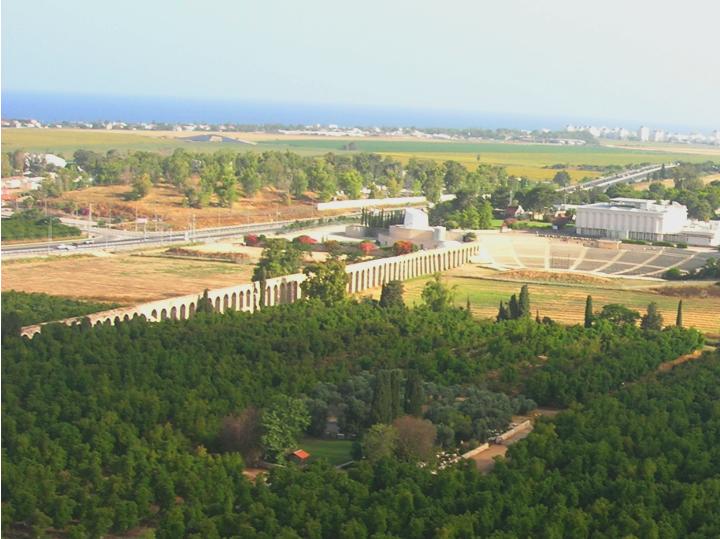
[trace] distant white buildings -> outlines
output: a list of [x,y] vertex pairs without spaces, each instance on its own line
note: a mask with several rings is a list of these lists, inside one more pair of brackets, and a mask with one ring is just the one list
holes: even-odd
[[709,135],[695,132],[689,133],[670,132],[660,129],[652,130],[644,125],[634,132],[621,127],[592,126],[588,125],[584,126],[568,125],[564,129],[569,132],[587,132],[597,138],[602,138],[614,140],[637,140],[645,142],[669,142],[689,144],[709,144],[720,145],[720,130],[715,130]]
[[703,246],[720,246],[720,222],[716,221],[704,222],[687,219],[687,207],[675,202],[627,198],[616,198],[607,202],[578,206],[576,210],[576,230],[578,235],[590,237],[601,237],[621,240],[625,239],[649,241],[659,241],[682,242],[692,245]]

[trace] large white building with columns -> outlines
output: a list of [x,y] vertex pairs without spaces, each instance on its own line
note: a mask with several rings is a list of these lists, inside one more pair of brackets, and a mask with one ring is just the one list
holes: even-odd
[[628,198],[615,198],[607,202],[578,206],[576,210],[576,230],[578,235],[590,237],[599,237],[622,240],[627,239],[633,240],[683,242],[690,245],[709,246],[720,246],[720,221],[705,222],[689,220],[687,216],[687,207],[675,202]]

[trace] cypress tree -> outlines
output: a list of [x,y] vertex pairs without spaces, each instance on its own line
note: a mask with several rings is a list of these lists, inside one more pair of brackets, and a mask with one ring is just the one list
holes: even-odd
[[400,376],[401,372],[397,369],[390,370],[391,410],[391,420],[403,414],[403,403],[401,397],[401,380]]
[[662,315],[657,311],[657,305],[655,302],[651,302],[647,308],[647,313],[642,317],[641,324],[641,328],[645,330],[662,330],[663,319]]
[[510,299],[509,304],[509,319],[517,319],[521,316],[520,306],[518,302],[517,295],[513,294]]
[[518,317],[528,317],[531,315],[530,304],[529,289],[527,284],[522,286],[519,296],[519,303],[518,307],[519,311]]
[[593,321],[593,309],[592,298],[589,294],[586,299],[585,309],[584,322],[584,328],[591,328]]
[[467,312],[470,312],[471,310],[471,304],[469,296],[467,296],[466,307]]
[[507,320],[509,319],[509,313],[507,307],[504,303],[503,301],[500,301],[498,313],[498,314],[496,318],[497,322]]
[[382,307],[403,307],[405,306],[403,298],[404,287],[401,281],[395,280],[383,284],[379,304]]
[[196,308],[196,313],[209,313],[213,311],[212,303],[208,296],[208,289],[205,289],[202,296],[198,300]]
[[539,313],[539,308],[536,312],[536,319],[535,319],[537,323],[541,323],[541,319]]
[[683,326],[683,303],[681,299],[678,303],[677,309],[676,322],[676,326],[681,327]]
[[404,410],[407,415],[420,416],[422,412],[422,408],[425,398],[421,379],[419,374],[415,369],[408,372],[405,389]]
[[376,376],[373,391],[373,399],[371,405],[370,417],[373,424],[380,423],[390,423],[392,420],[392,401],[390,377],[388,370],[380,370]]

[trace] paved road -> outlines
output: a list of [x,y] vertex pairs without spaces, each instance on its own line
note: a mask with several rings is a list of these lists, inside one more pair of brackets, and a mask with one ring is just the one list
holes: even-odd
[[[25,245],[2,246],[3,256],[23,257],[44,255],[50,252],[54,254],[84,252],[101,249],[114,250],[139,248],[160,245],[193,242],[244,235],[249,233],[264,234],[276,232],[299,220],[287,220],[274,222],[201,229],[193,231],[189,230],[160,232],[133,232],[104,228],[90,227],[89,231],[94,241],[90,244],[85,244],[80,240],[62,240]],[[72,249],[58,249],[58,245],[73,245]],[[314,218],[307,221],[315,221]]]
[[[595,179],[591,181],[575,184],[557,189],[560,192],[569,192],[577,190],[587,190],[602,187],[608,187],[615,184],[624,183],[632,183],[644,180],[655,172],[660,171],[663,165],[650,165],[636,169],[627,170],[620,173]],[[666,170],[676,167],[679,163],[670,163],[664,165]]]

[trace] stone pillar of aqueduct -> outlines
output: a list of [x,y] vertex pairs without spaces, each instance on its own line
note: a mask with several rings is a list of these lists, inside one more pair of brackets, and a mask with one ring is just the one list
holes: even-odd
[[[459,246],[420,251],[410,254],[352,264],[345,267],[348,274],[348,293],[352,294],[380,286],[392,280],[405,280],[454,268],[462,265],[479,251],[479,243],[468,243]],[[263,288],[260,282],[247,283],[208,291],[208,297],[216,311],[238,310],[252,312],[264,306],[292,303],[301,297],[301,284],[307,277],[303,274],[293,274],[266,280]],[[160,321],[168,319],[185,319],[191,317],[196,311],[199,294],[193,294],[90,314],[84,317],[71,318],[59,321],[68,324],[80,323],[86,317],[92,325],[104,323],[113,324],[141,316],[150,321]],[[24,327],[21,334],[30,337],[41,331],[42,324]],[[264,303],[260,300],[264,294]]]

